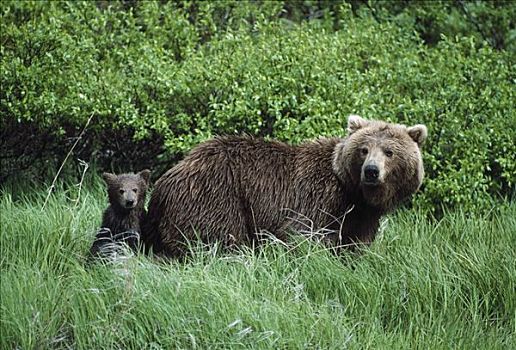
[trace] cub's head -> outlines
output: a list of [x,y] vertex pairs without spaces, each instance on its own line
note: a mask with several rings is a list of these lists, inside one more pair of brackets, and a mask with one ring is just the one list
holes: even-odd
[[427,128],[423,125],[416,125],[411,127],[379,121],[369,121],[352,114],[348,119],[348,136],[337,145],[334,156],[333,167],[336,174],[346,185],[350,184],[361,191],[364,199],[368,204],[388,211],[401,201],[417,191],[422,182],[424,174],[423,164],[420,150],[427,136]]
[[107,185],[110,204],[119,209],[130,210],[138,207],[142,207],[144,204],[146,192],[149,184],[150,170],[144,170],[136,174],[123,174],[117,175],[110,173],[103,173],[102,176]]

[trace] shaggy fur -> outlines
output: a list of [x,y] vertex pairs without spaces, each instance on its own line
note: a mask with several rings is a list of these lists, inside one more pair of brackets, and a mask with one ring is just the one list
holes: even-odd
[[90,257],[103,257],[109,254],[112,250],[117,248],[117,244],[122,243],[126,243],[131,249],[136,250],[139,242],[140,231],[140,224],[146,214],[144,206],[145,198],[149,182],[150,170],[144,170],[137,174],[126,174],[116,175],[108,173],[103,173],[103,178],[107,185],[109,200],[110,204],[104,212],[101,227],[97,233],[95,240],[90,250]]
[[[380,217],[418,189],[424,176],[420,148],[426,136],[426,127],[418,125],[411,128],[379,121],[367,121],[357,116],[350,116],[348,122],[348,136],[344,138],[323,138],[296,146],[256,138],[231,136],[216,138],[199,145],[182,161],[163,175],[157,182],[149,204],[149,212],[143,228],[148,244],[154,244],[154,250],[170,256],[183,256],[188,241],[200,238],[203,242],[222,241],[225,246],[248,244],[256,240],[261,232],[267,232],[281,239],[290,230],[324,233],[324,240],[336,246],[371,242],[377,232]],[[379,170],[376,178],[364,180],[364,168],[369,165]]]

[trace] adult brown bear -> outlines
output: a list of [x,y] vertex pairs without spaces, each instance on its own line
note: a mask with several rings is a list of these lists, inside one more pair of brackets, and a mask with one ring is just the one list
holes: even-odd
[[248,244],[256,240],[260,232],[267,232],[283,240],[289,230],[322,233],[331,244],[340,246],[357,243],[371,243],[377,231],[380,217],[412,194],[420,187],[424,174],[420,148],[428,134],[425,125],[406,126],[378,121],[368,121],[353,115],[348,118],[348,135],[344,138],[324,138],[294,146],[279,142],[244,136],[217,137],[194,148],[187,157],[164,174],[156,183],[149,205],[148,216],[142,228],[146,244],[154,244],[154,251],[170,256],[179,256],[185,253],[188,241],[200,239],[204,242],[222,241],[225,246]]

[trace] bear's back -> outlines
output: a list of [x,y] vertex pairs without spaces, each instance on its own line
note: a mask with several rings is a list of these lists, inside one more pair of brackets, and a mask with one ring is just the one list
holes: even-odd
[[332,154],[338,139],[322,139],[294,146],[285,143],[244,136],[225,136],[206,141],[192,150],[188,156],[162,176],[156,184],[149,206],[149,232],[163,241],[164,248],[175,254],[180,250],[181,241],[193,238],[192,231],[205,242],[214,239],[223,240],[226,245],[241,244],[256,238],[255,233],[265,231],[280,236],[302,218],[314,218],[316,224],[332,222],[334,213],[341,207],[337,204],[342,200],[342,191],[332,170]]
[[194,148],[187,157],[166,173],[157,181],[149,206],[151,228],[162,231],[161,236],[171,233],[176,236],[176,228],[182,231],[194,228],[200,231],[211,232],[212,237],[219,236],[227,236],[228,229],[239,240],[247,240],[245,236],[259,228],[272,231],[279,225],[281,209],[287,199],[291,176],[291,169],[294,158],[294,147],[280,142],[245,136],[226,136],[212,139]]

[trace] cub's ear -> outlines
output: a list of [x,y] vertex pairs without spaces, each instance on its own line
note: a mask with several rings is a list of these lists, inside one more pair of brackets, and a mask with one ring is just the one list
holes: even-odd
[[426,139],[428,134],[426,125],[419,124],[408,128],[407,131],[409,135],[418,145],[418,146],[422,146],[424,143]]
[[116,182],[117,176],[117,175],[110,173],[104,172],[102,175],[102,177],[108,186],[110,186]]
[[348,134],[351,134],[360,129],[368,125],[369,123],[370,122],[357,115],[349,115],[348,118],[348,123],[347,128]]
[[150,175],[151,175],[151,171],[147,169],[141,171],[137,174],[147,183],[149,183]]

